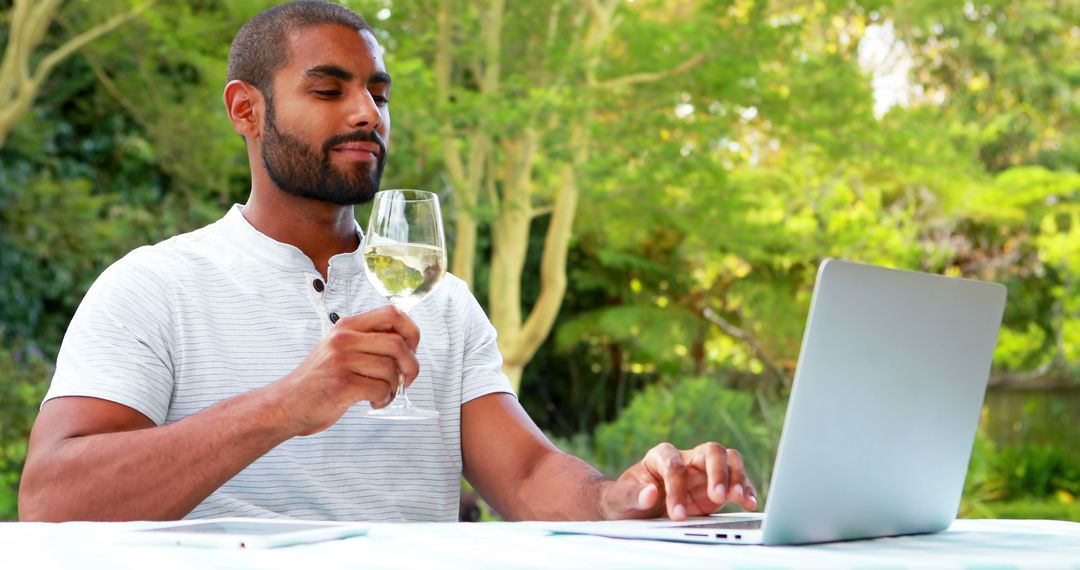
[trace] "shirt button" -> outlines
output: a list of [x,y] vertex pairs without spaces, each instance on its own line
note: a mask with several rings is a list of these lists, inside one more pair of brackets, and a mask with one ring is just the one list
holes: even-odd
[[340,318],[337,312],[331,312],[329,315],[329,319],[332,323],[336,324],[336,323]]
[[325,289],[324,282],[320,279],[315,279],[312,284],[314,288],[317,292],[322,293]]

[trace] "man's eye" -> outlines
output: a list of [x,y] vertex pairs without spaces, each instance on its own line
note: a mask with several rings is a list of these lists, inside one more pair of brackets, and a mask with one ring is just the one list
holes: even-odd
[[317,90],[313,92],[320,96],[325,97],[335,97],[340,95],[342,93],[338,90]]
[[389,103],[389,99],[386,97],[378,95],[373,96],[373,101],[379,106],[383,106]]

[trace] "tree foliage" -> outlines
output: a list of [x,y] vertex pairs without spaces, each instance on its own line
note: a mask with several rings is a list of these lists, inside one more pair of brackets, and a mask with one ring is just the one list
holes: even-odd
[[[624,154],[598,167],[611,195],[583,204],[571,281],[576,284],[566,324],[559,329],[557,347],[586,357],[571,359],[569,379],[599,373],[632,387],[673,375],[714,373],[743,386],[762,381],[783,388],[792,376],[817,263],[826,256],[1005,282],[1010,287],[1010,300],[995,362],[994,384],[1071,382],[1078,378],[1076,264],[1080,262],[1075,220],[1079,189],[1074,160],[1061,157],[1077,141],[1074,132],[1057,128],[1075,121],[1075,57],[1077,20],[1074,8],[1016,2],[997,5],[1014,29],[1039,28],[1040,34],[1016,32],[996,37],[972,23],[947,58],[956,72],[976,76],[1020,63],[1009,61],[1013,48],[1032,56],[1014,80],[984,94],[943,79],[941,42],[928,42],[919,30],[949,35],[955,22],[971,23],[964,6],[954,3],[928,5],[842,4],[769,5],[763,20],[779,49],[761,51],[758,73],[744,67],[729,91],[718,90],[701,99],[681,90],[671,94],[665,114],[645,121],[679,146],[652,145],[647,152],[667,152],[651,161],[636,155],[634,145],[611,145]],[[913,64],[906,88],[917,94],[882,115],[874,108],[873,71],[859,67],[861,40],[872,26],[895,29],[893,58]],[[1037,143],[1009,146],[990,136],[993,121],[1008,113],[1022,114]],[[1000,58],[980,58],[978,45],[990,43]],[[600,419],[610,417],[609,410],[570,408]],[[1029,101],[1020,107],[1004,105],[1011,96]],[[1033,89],[1033,81],[1054,87]]]
[[50,27],[57,16],[63,0],[15,0],[5,15],[6,28],[4,53],[0,68],[0,146],[2,146],[11,127],[26,113],[53,70],[58,64],[87,44],[121,26],[141,13],[147,5],[143,4],[119,13],[76,34],[39,56],[38,52]]

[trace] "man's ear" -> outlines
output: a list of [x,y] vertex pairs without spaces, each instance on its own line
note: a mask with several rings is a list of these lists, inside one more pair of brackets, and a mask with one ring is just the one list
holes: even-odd
[[246,139],[251,139],[261,135],[262,123],[262,114],[265,110],[265,101],[258,89],[241,80],[232,80],[226,86],[224,92],[224,101],[229,118],[235,131]]

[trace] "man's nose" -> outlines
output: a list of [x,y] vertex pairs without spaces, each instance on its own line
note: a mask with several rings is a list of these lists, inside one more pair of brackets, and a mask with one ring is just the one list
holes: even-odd
[[356,97],[351,103],[351,113],[348,119],[349,123],[352,128],[375,128],[379,126],[381,119],[380,110],[376,103],[372,94],[365,90],[359,90]]

